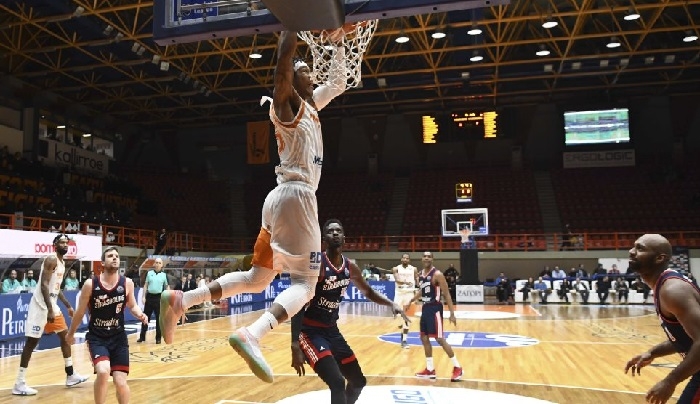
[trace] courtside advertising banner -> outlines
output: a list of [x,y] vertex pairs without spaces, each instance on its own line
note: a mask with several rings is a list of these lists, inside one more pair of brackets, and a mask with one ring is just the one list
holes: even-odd
[[[40,257],[54,252],[53,240],[58,233],[12,230],[6,230],[4,229],[0,231],[0,256],[15,256]],[[102,239],[100,236],[95,236],[75,234],[68,234],[69,241],[68,252],[65,257],[69,259],[78,259],[92,261],[101,261]]]

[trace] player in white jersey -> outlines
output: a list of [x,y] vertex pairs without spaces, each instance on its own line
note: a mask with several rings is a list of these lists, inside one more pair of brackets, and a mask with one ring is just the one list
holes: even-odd
[[[395,282],[395,295],[394,302],[398,305],[403,308],[404,312],[408,312],[411,305],[415,298],[415,294],[418,275],[417,268],[410,264],[410,254],[404,253],[401,258],[401,264],[396,266],[392,270]],[[402,330],[401,339],[401,348],[409,348],[406,340],[409,329],[408,323],[404,322],[399,326]]]
[[89,378],[76,374],[73,369],[71,346],[66,340],[66,336],[68,328],[65,320],[57,304],[57,300],[61,300],[72,318],[74,310],[68,300],[64,297],[61,287],[65,272],[64,256],[68,250],[68,236],[60,234],[53,239],[54,252],[44,258],[39,276],[40,284],[35,289],[29,305],[25,330],[26,340],[21,357],[18,375],[12,391],[13,395],[37,395],[37,390],[27,386],[25,379],[27,368],[33,352],[43,334],[56,333],[59,337],[67,375],[66,386],[71,387],[83,382]]
[[[252,267],[249,271],[228,273],[203,287],[183,293],[179,291],[165,291],[161,296],[161,326],[166,344],[172,344],[176,322],[188,308],[206,301],[217,300],[246,292],[261,292],[281,271],[291,274],[291,286],[278,296],[268,311],[250,326],[238,329],[229,338],[229,343],[242,356],[256,376],[267,382],[273,382],[272,371],[258,348],[258,341],[281,322],[293,316],[313,297],[321,263],[321,240],[315,192],[319,184],[323,159],[323,143],[318,111],[343,92],[346,84],[344,47],[339,46],[333,58],[335,77],[315,89],[308,64],[293,59],[297,45],[297,32],[285,31],[280,33],[274,81],[275,85],[269,117],[274,124],[280,162],[275,171],[278,185],[267,195],[262,212],[262,224],[254,249]],[[270,99],[266,96],[260,104]]]

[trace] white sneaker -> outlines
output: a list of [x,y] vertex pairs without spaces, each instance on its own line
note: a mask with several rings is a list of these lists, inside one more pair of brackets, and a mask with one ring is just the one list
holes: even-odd
[[15,383],[12,390],[12,394],[15,395],[25,395],[23,396],[35,395],[37,394],[37,390],[27,386],[25,381],[24,383],[24,381],[20,383]]
[[256,376],[260,379],[268,383],[272,383],[274,378],[270,367],[265,360],[258,345],[258,341],[249,333],[245,327],[241,327],[229,336],[229,343],[233,348],[245,361]]
[[88,380],[90,378],[88,377],[82,376],[74,372],[72,375],[66,377],[66,385],[67,387],[71,387],[84,382]]

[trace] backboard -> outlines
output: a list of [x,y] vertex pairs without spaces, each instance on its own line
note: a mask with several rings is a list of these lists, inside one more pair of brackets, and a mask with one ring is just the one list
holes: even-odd
[[488,235],[488,208],[466,208],[464,209],[446,209],[441,211],[442,232],[442,236],[449,237],[460,237],[459,230],[466,228],[471,229],[471,236],[483,236]]
[[[275,32],[285,29],[281,23],[285,18],[279,18],[270,11],[280,12],[290,8],[284,5],[288,0],[154,0],[153,37],[156,43],[162,46],[178,43],[186,43],[225,37],[234,37]],[[368,20],[394,18],[414,15],[472,9],[509,4],[511,0],[336,0],[344,3],[345,22],[350,23]],[[317,7],[322,4],[327,4],[316,0],[294,1],[295,5],[316,3],[307,10],[300,6],[295,12],[304,11],[303,15],[314,17],[320,26],[308,27],[297,26],[298,30],[328,29],[339,24],[338,18],[330,9],[325,13]],[[325,14],[330,18],[322,18]]]

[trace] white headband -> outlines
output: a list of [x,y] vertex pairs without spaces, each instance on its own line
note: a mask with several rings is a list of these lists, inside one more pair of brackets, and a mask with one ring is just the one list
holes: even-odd
[[308,64],[306,63],[302,60],[297,60],[299,61],[296,61],[293,68],[294,72],[298,71],[300,68],[304,67],[308,67]]

